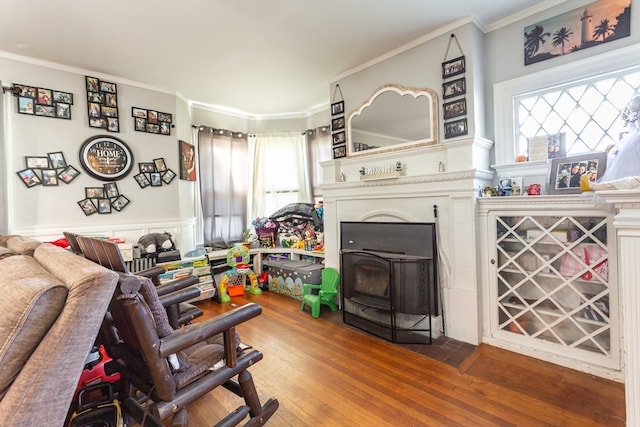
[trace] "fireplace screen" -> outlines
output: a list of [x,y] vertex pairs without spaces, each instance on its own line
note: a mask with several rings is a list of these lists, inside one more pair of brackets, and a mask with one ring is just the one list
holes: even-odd
[[[341,298],[344,321],[393,342],[408,343],[431,343],[431,315],[437,315],[436,284],[434,224],[389,223],[389,228],[383,223],[341,223],[342,240],[341,259]],[[383,234],[386,228],[390,235]]]

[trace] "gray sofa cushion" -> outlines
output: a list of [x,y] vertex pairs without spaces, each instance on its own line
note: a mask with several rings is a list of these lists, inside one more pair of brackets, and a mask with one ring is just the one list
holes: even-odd
[[59,315],[65,303],[67,295],[67,289],[65,285],[46,270],[33,257],[22,255],[16,255],[3,259],[0,263],[0,276],[3,284],[1,289],[0,306],[0,364],[0,397],[4,395],[7,388],[14,380],[33,351],[41,341]]

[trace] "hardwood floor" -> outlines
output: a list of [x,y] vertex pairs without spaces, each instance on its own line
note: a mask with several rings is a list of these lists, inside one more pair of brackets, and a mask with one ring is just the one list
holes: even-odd
[[[273,426],[573,426],[625,426],[624,385],[486,345],[472,346],[444,338],[431,346],[398,346],[342,324],[339,312],[333,313],[323,306],[320,319],[313,319],[308,310],[300,311],[300,302],[278,294],[266,292],[260,296],[233,297],[232,303],[198,302],[208,318],[251,300],[263,307],[263,314],[237,328],[243,341],[262,351],[265,358],[250,369],[262,402],[272,396],[279,400],[280,408],[266,425]],[[209,426],[243,403],[241,399],[220,387],[189,408],[191,427]]]

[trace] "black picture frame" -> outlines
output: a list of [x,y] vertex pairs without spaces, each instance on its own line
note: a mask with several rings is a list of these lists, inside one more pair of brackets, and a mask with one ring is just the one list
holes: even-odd
[[142,108],[138,107],[132,107],[132,117],[137,118],[142,118],[146,120],[147,118],[147,109]]
[[108,198],[98,198],[97,201],[97,206],[98,214],[111,214],[112,209],[111,202]]
[[175,177],[176,177],[176,173],[170,169],[168,169],[163,173],[162,174],[162,181],[166,184],[170,184]]
[[151,184],[150,180],[149,179],[145,173],[140,173],[136,175],[134,175],[134,178],[140,187],[141,188],[145,188]]
[[66,184],[70,184],[76,177],[80,175],[80,173],[77,169],[70,165],[69,165],[57,174],[60,181],[64,182]]
[[53,95],[53,99],[54,103],[58,103],[74,105],[73,95],[72,93],[54,90],[52,91]]
[[84,199],[77,202],[80,207],[86,216],[88,216],[96,213],[97,209],[95,205],[91,199],[87,198]]
[[16,172],[20,178],[27,188],[31,188],[37,185],[43,184],[40,178],[33,169],[27,168],[20,171]]
[[52,169],[62,169],[67,167],[67,165],[63,152],[50,152],[52,153],[47,153],[47,157],[49,158],[49,163]]
[[103,184],[104,192],[104,197],[107,198],[112,199],[118,197],[120,194],[116,183],[114,182],[111,182]]
[[451,138],[466,135],[468,134],[468,123],[466,118],[462,119],[447,122],[446,121],[444,125],[445,129],[445,138]]
[[147,122],[146,123],[146,118],[141,118],[138,117],[134,118],[134,130],[137,131],[142,132],[146,132]]
[[130,202],[128,198],[123,195],[119,195],[118,197],[114,199],[111,203],[112,208],[117,211],[119,212],[127,206]]
[[[552,159],[549,172],[548,187],[548,193],[552,195],[573,194],[578,194],[582,191],[580,185],[581,176],[586,174],[592,182],[596,181],[606,172],[607,152],[594,152],[586,154]],[[577,172],[574,174],[574,169],[577,165]],[[584,164],[584,171],[580,170]]]
[[165,135],[170,135],[173,121],[173,117],[172,114],[151,109],[136,107],[132,107],[132,116],[134,119],[134,131]]
[[43,187],[44,186],[58,186],[58,177],[56,169],[42,169],[41,171],[42,175],[42,179],[41,177]]
[[345,128],[345,121],[344,116],[338,116],[340,117],[333,118],[331,121],[331,129],[332,131],[336,131],[341,130]]
[[446,79],[450,77],[465,73],[466,69],[465,59],[464,55],[444,62],[442,64],[442,78]]
[[336,159],[342,158],[346,157],[347,153],[346,148],[346,144],[342,145],[333,147],[333,158]]
[[443,99],[446,99],[456,97],[462,95],[466,93],[466,81],[464,77],[457,79],[448,82],[444,82],[442,86],[442,94]]
[[156,172],[156,167],[154,162],[141,162],[139,163],[138,164],[140,173],[149,173]]
[[71,120],[71,105],[73,105],[73,94],[71,93],[40,87],[30,86],[14,83],[13,87],[17,94],[18,113],[32,115]]
[[331,145],[338,145],[346,142],[346,133],[343,131],[341,131],[336,133],[332,134],[332,138],[333,144]]
[[85,198],[90,199],[106,198],[105,197],[105,192],[104,187],[85,187]]
[[119,115],[117,103],[117,84],[111,82],[103,81],[95,77],[85,76],[87,99],[87,110],[89,127],[100,128],[110,132],[118,133],[120,131],[119,122]]
[[344,112],[344,101],[337,101],[339,102],[332,103],[331,106],[331,115],[334,116],[345,113]]
[[23,114],[34,115],[35,113],[34,103],[34,98],[22,96],[17,96],[18,108],[18,113]]
[[49,157],[45,156],[25,156],[26,169],[47,169],[51,168],[49,161]]
[[155,170],[158,172],[165,172],[167,168],[164,158],[156,158],[158,159],[153,159],[153,161],[155,165]]
[[163,183],[161,174],[158,172],[153,172],[149,174],[151,176],[149,176],[152,188],[153,187],[157,187],[162,186],[162,182]]
[[117,181],[127,176],[132,170],[134,163],[134,159],[132,151],[126,143],[120,139],[109,135],[98,135],[88,138],[82,145],[79,152],[79,159],[82,167],[92,177],[100,180],[109,181]]
[[446,120],[457,117],[462,116],[467,114],[467,107],[466,98],[462,98],[457,100],[451,101],[443,104],[443,118]]

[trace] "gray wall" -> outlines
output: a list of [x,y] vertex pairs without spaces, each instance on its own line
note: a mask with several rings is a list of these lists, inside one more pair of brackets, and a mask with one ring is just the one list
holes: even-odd
[[[631,9],[631,22],[632,34],[628,37],[580,51],[526,66],[524,65],[523,42],[524,27],[584,6],[593,2],[593,0],[569,0],[557,6],[498,29],[487,34],[483,59],[486,70],[484,84],[485,94],[485,106],[487,113],[487,137],[492,140],[494,135],[493,110],[493,85],[497,83],[545,70],[551,69],[570,62],[598,55],[614,49],[618,49],[640,43],[640,33],[638,25],[640,21],[640,6],[636,0]],[[607,64],[603,62],[601,72],[607,72]],[[640,63],[640,45],[637,51],[637,62]]]

